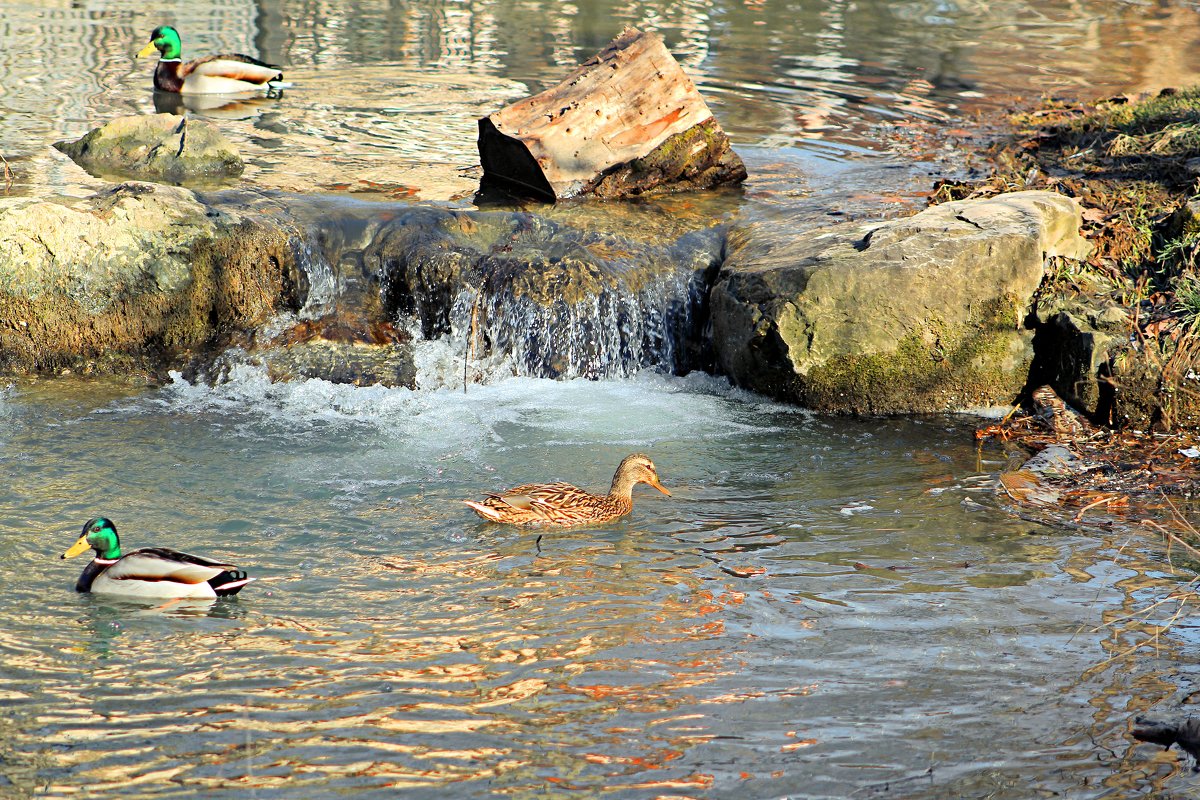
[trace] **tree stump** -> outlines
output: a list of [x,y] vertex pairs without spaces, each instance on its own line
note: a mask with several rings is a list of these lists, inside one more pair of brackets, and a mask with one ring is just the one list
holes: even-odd
[[744,180],[747,171],[698,91],[657,35],[629,28],[557,86],[511,105],[480,120],[478,145],[483,169],[482,188],[497,187],[514,194],[552,201],[589,193],[608,198],[701,189]]

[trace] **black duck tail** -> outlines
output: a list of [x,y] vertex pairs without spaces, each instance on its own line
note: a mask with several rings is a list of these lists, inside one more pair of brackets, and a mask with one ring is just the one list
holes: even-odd
[[239,570],[229,570],[219,574],[207,581],[218,597],[236,595],[248,583],[254,579],[247,576],[246,572]]

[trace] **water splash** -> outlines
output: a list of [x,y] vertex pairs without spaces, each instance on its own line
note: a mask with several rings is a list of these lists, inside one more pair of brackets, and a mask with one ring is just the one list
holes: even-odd
[[[615,405],[624,409],[623,427],[640,432],[627,440],[630,447],[648,447],[654,440],[679,438],[705,428],[707,438],[737,437],[764,430],[760,421],[750,425],[742,416],[767,414],[788,418],[790,427],[813,419],[811,413],[732,387],[727,380],[697,373],[682,378],[646,371],[627,379],[597,383],[585,379],[557,380],[519,377],[497,383],[472,387],[466,395],[454,388],[418,391],[397,387],[346,385],[318,379],[274,382],[264,367],[244,362],[230,368],[220,383],[192,382],[178,372],[170,373],[171,381],[157,395],[137,397],[110,407],[112,413],[174,413],[188,415],[214,415],[223,419],[245,417],[273,423],[300,436],[315,429],[371,429],[393,437],[439,449],[467,441],[499,447],[513,428],[535,428],[543,444],[601,437],[610,442],[623,439],[612,430],[611,410]],[[552,395],[561,398],[555,409],[546,407],[545,398]]]
[[[693,365],[694,337],[707,290],[703,277],[681,269],[654,274],[637,288],[620,282],[611,290],[588,296],[574,303],[560,298],[547,304],[504,288],[491,294],[485,289],[461,288],[449,305],[450,330],[437,339],[416,341],[417,383],[422,388],[452,387],[470,383],[485,383],[512,376],[591,380],[625,378],[647,369],[669,374],[685,374]],[[410,320],[410,331],[417,332],[416,320]]]

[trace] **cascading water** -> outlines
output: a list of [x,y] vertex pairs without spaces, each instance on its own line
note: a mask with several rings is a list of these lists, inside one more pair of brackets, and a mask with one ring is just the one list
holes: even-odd
[[677,375],[710,365],[704,333],[708,288],[721,259],[723,236],[719,229],[696,230],[664,245],[587,231],[525,213],[455,211],[416,207],[380,212],[378,206],[351,207],[338,214],[316,214],[295,250],[300,285],[306,288],[300,310],[276,319],[257,333],[254,349],[224,356],[267,364],[275,378],[320,377],[336,382],[381,383],[427,389],[487,382],[509,376],[600,379],[626,377],[646,368]]
[[[480,288],[462,287],[450,303],[450,330],[442,337],[452,348],[456,342],[467,362],[463,369],[450,375],[451,381],[465,371],[471,381],[483,381],[505,373],[531,377],[604,379],[627,377],[645,368],[672,374],[684,373],[699,365],[697,341],[707,287],[705,273],[671,265],[647,275],[617,276],[611,289],[573,299],[544,297],[534,298],[514,290],[510,283],[484,281]],[[438,375],[417,371],[421,385],[439,384]]]
[[332,311],[336,306],[338,291],[338,281],[334,268],[324,256],[318,244],[308,237],[300,240],[294,240],[293,251],[298,268],[306,278],[306,292],[303,306],[298,314],[301,319],[317,319]]
[[506,291],[481,295],[473,306],[475,324],[464,316],[456,322],[466,331],[475,351],[474,341],[489,343],[492,349],[504,354],[520,374],[535,377],[585,377],[591,379],[625,377],[641,369],[651,368],[670,373],[685,371],[689,368],[686,336],[696,328],[698,311],[707,288],[701,275],[679,268],[651,274],[640,286],[631,287],[618,280],[616,291],[593,294],[574,302],[554,300],[549,303],[530,301]]
[[368,258],[378,262],[384,304],[398,324],[406,324],[426,342],[441,341],[459,349],[459,368],[447,375],[444,357],[433,372],[418,369],[418,383],[423,386],[452,384],[461,379],[479,381],[502,375],[596,379],[624,377],[646,368],[678,374],[707,365],[703,337],[708,286],[719,263],[722,236],[715,230],[692,233],[666,246],[579,231],[529,214],[450,214],[419,231],[401,221],[368,249]]

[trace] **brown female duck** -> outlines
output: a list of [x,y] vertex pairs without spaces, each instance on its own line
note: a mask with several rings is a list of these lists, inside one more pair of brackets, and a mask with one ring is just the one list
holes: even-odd
[[632,491],[636,484],[644,482],[670,497],[670,492],[660,484],[655,465],[645,454],[633,454],[624,459],[616,470],[609,493],[605,495],[591,494],[568,483],[547,483],[522,485],[498,494],[490,494],[481,502],[467,500],[463,501],[485,520],[516,525],[547,526],[571,526],[605,522],[621,517],[632,510]]

